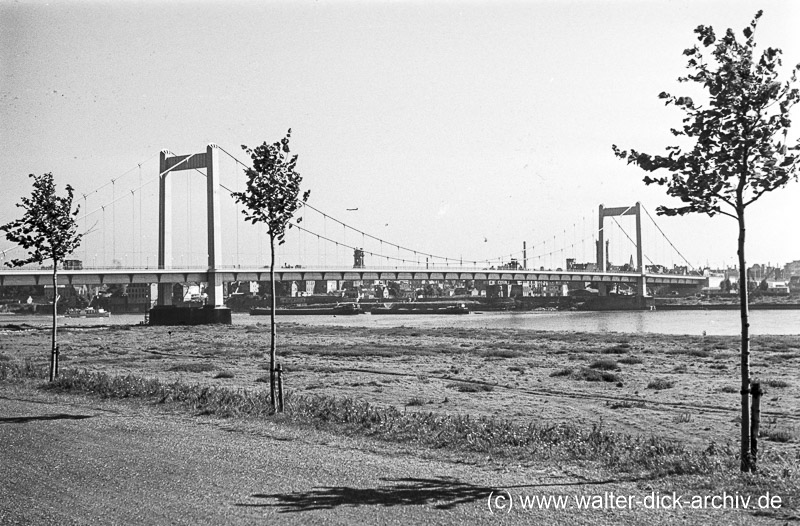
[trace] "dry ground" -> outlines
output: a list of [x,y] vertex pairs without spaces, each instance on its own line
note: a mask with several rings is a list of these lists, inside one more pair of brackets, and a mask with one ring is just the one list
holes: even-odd
[[[404,407],[409,411],[451,412],[558,423],[567,421],[588,426],[599,423],[605,428],[628,433],[667,436],[704,448],[712,442],[735,444],[738,436],[739,344],[735,337],[716,337],[575,333],[504,329],[423,329],[404,327],[376,329],[309,326],[279,322],[279,360],[286,372],[284,382],[288,391],[358,398],[376,404]],[[249,326],[163,327],[122,326],[61,328],[61,366],[156,377],[163,380],[227,385],[250,389],[266,389],[266,355],[269,345],[269,326],[261,323]],[[752,375],[764,383],[761,451],[779,452],[788,459],[800,456],[800,336],[765,336],[753,338]],[[31,360],[46,363],[49,346],[49,329],[0,327],[0,360]]]

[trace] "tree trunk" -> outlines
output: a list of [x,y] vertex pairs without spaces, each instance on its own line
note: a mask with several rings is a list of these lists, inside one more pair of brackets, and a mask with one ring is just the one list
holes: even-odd
[[745,228],[744,207],[738,210],[739,236],[738,241],[739,287],[741,324],[741,472],[751,472],[750,439],[750,383],[749,360],[749,324],[748,283],[745,256]]
[[54,296],[53,301],[52,324],[51,351],[50,364],[49,381],[52,382],[56,375],[56,363],[57,341],[57,315],[58,293],[58,283],[57,270],[58,262],[54,259],[53,272],[53,278]]
[[275,368],[276,358],[276,324],[275,320],[276,312],[276,297],[275,274],[274,270],[275,264],[275,248],[274,237],[270,234],[270,275],[271,297],[270,323],[271,329],[270,352],[270,399],[273,410],[277,410],[276,399],[276,372]]

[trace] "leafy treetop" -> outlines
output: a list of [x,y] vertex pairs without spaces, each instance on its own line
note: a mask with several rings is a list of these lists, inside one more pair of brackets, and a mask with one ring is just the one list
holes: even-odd
[[[242,149],[249,154],[253,162],[252,168],[246,168],[247,184],[246,191],[232,193],[236,200],[246,206],[242,212],[248,221],[265,223],[268,227],[268,232],[271,238],[283,244],[286,231],[292,226],[290,221],[296,211],[309,198],[310,190],[306,191],[299,200],[301,176],[296,170],[297,155],[290,156],[289,142],[291,134],[290,128],[285,137],[279,141],[272,144],[265,143],[253,149],[242,144]],[[297,223],[303,218],[298,218]]]
[[617,156],[651,173],[662,168],[672,172],[671,177],[644,177],[644,183],[668,186],[667,194],[680,199],[685,205],[676,207],[658,206],[658,213],[665,215],[682,215],[693,212],[741,217],[745,207],[757,200],[765,193],[785,185],[792,178],[796,179],[799,160],[800,141],[793,147],[787,147],[787,133],[791,123],[789,111],[800,100],[800,91],[796,86],[800,63],[795,67],[789,80],[783,83],[778,80],[778,68],[781,64],[781,50],[769,47],[756,60],[754,35],[761,10],[743,31],[745,42],[739,42],[731,28],[719,40],[711,27],[700,25],[694,31],[701,46],[711,49],[711,61],[705,61],[698,44],[682,52],[688,59],[689,74],[677,81],[699,83],[708,93],[708,105],[699,105],[689,96],[676,97],[663,91],[659,96],[667,105],[674,104],[685,112],[682,129],[670,129],[674,136],[694,141],[693,148],[685,150],[680,146],[668,146],[666,155],[651,155],[633,150],[626,152],[614,145],[613,150]]
[[27,257],[6,262],[6,266],[20,266],[30,263],[40,263],[47,259],[51,259],[55,262],[61,261],[78,247],[83,234],[78,233],[75,219],[80,209],[79,205],[72,211],[73,187],[66,184],[66,196],[57,196],[52,172],[39,175],[29,174],[34,179],[32,196],[22,198],[16,206],[25,210],[21,218],[0,226],[0,230],[5,231],[7,239],[18,244],[29,252]]

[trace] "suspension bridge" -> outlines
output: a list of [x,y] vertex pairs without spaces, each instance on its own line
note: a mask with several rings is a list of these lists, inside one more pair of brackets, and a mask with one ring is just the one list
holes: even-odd
[[[158,305],[171,305],[171,286],[176,283],[205,283],[209,305],[223,306],[223,283],[242,281],[268,281],[270,256],[266,226],[245,222],[240,206],[230,194],[244,188],[246,164],[220,146],[210,144],[205,151],[180,155],[164,150],[89,191],[76,193],[81,208],[78,218],[84,236],[81,246],[59,272],[60,282],[73,285],[136,284],[159,284]],[[352,225],[307,203],[297,214],[303,220],[288,231],[285,243],[275,250],[275,281],[342,280],[455,280],[592,283],[603,296],[610,287],[621,284],[635,288],[639,296],[646,296],[648,287],[673,284],[701,286],[707,282],[680,253],[646,209],[639,204],[610,209],[600,205],[597,226],[588,227],[584,216],[580,235],[577,222],[554,235],[523,241],[520,248],[488,258],[468,258],[444,255],[394,242]],[[0,268],[0,286],[45,285],[51,281],[52,268],[31,265],[20,268]],[[11,246],[0,250],[3,261],[21,256],[19,247]],[[633,217],[635,225],[626,229],[622,222]]]

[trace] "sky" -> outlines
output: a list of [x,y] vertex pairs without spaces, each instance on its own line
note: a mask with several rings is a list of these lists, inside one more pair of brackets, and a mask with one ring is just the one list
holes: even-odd
[[[244,160],[240,146],[278,141],[291,127],[291,144],[313,206],[371,235],[415,250],[470,260],[483,260],[520,251],[523,241],[540,252],[575,243],[597,227],[597,205],[628,207],[638,201],[654,216],[657,205],[677,205],[661,188],[642,183],[644,172],[613,157],[611,144],[660,154],[672,141],[668,129],[680,123],[681,114],[656,98],[661,91],[682,93],[676,79],[685,73],[684,49],[696,43],[692,30],[700,24],[740,31],[763,8],[756,41],[784,50],[784,78],[800,58],[800,3],[794,1],[624,0],[545,1],[241,2],[82,1],[38,2],[0,0],[0,208],[0,225],[18,216],[14,203],[30,192],[29,173],[54,172],[58,185],[71,184],[81,196],[134,169],[128,179],[157,177],[158,163],[152,160],[162,148],[178,154],[203,151],[210,142]],[[794,181],[748,208],[748,263],[782,263],[800,259],[800,183]],[[655,218],[666,235],[693,267],[735,265],[737,227],[732,218],[697,216]],[[86,257],[98,258],[99,246],[115,244],[114,250],[137,252],[141,264],[155,237],[153,191],[138,206],[134,196],[128,209],[115,209],[114,229],[86,237]],[[682,264],[649,225],[645,245],[656,262]],[[177,204],[186,236],[198,235],[199,217],[190,217],[203,195],[187,186],[195,204]],[[226,228],[227,252],[243,250],[257,242],[240,234]],[[618,231],[612,260],[626,263],[631,251]],[[595,259],[585,240],[576,258]],[[333,239],[335,227],[310,223]],[[630,217],[618,222],[632,233]],[[121,179],[113,191],[127,192]],[[11,245],[0,239],[0,251]]]

